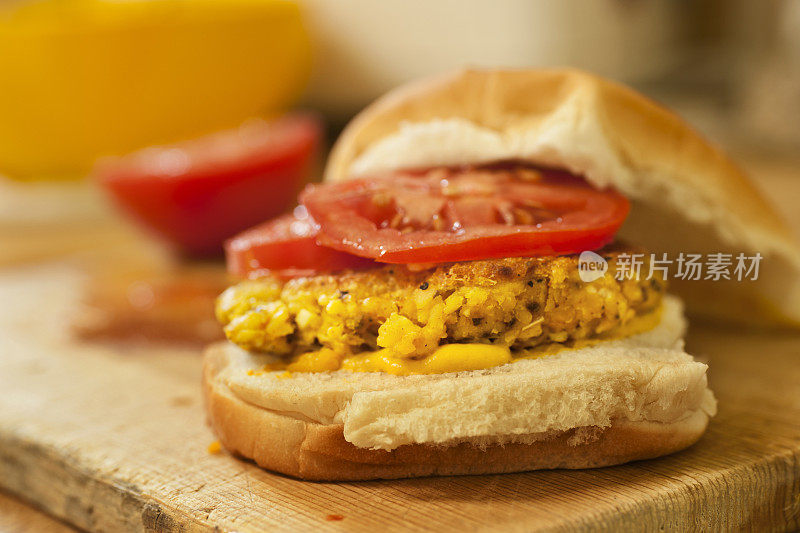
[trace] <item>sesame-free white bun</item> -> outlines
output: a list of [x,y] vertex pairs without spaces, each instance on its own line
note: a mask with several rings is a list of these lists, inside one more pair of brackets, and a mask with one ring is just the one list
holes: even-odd
[[654,252],[667,252],[672,260],[680,253],[731,253],[734,270],[737,254],[763,254],[757,281],[719,280],[675,281],[672,285],[695,313],[741,321],[800,325],[800,248],[789,229],[739,168],[722,151],[708,142],[677,116],[627,87],[575,70],[467,70],[402,86],[371,104],[350,123],[334,146],[324,174],[327,181],[379,174],[396,169],[480,163],[514,159],[565,169],[582,176],[598,187],[613,186],[633,201],[632,213],[619,235]]
[[398,376],[381,373],[354,373],[345,371],[314,373],[259,372],[275,356],[249,353],[228,342],[209,346],[204,359],[204,388],[209,421],[225,448],[254,460],[262,467],[300,478],[318,480],[346,480],[508,472],[552,468],[588,468],[660,456],[686,448],[699,439],[717,408],[706,382],[706,366],[682,351],[682,338],[686,325],[678,299],[667,295],[657,328],[629,338],[538,358],[523,360],[487,370],[449,374]]

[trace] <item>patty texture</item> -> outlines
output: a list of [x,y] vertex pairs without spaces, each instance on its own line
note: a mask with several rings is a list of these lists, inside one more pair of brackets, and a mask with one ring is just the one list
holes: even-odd
[[245,349],[289,356],[327,348],[343,356],[386,348],[402,358],[421,358],[430,354],[444,343],[480,343],[504,346],[514,351],[531,349],[544,344],[569,342],[605,335],[636,317],[658,309],[666,283],[660,276],[648,277],[649,265],[645,259],[639,278],[616,279],[613,273],[620,254],[639,253],[618,245],[599,252],[609,263],[609,273],[595,281],[582,282],[579,275],[577,255],[552,257],[510,258],[443,264],[427,270],[415,271],[401,265],[389,265],[366,271],[341,273],[281,281],[270,277],[242,282],[226,290],[218,299],[216,313],[228,339]]

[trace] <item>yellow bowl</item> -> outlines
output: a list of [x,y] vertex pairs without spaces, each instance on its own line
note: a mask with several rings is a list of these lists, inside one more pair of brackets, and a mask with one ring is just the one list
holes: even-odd
[[301,93],[310,70],[310,46],[297,3],[286,0],[48,0],[18,4],[0,10],[0,133],[0,173],[26,178],[82,175],[98,156],[126,152],[149,144],[175,141],[237,124],[249,116],[274,114],[290,105]]

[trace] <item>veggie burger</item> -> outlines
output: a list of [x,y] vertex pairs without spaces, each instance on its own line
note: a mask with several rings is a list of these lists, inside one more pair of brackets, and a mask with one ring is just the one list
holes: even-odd
[[[209,346],[204,361],[204,384],[209,420],[224,447],[269,469],[304,479],[345,480],[597,467],[664,455],[691,446],[703,433],[717,406],[706,380],[707,366],[682,350],[686,324],[681,300],[667,292],[667,276],[650,266],[650,250],[666,250],[658,235],[693,233],[719,245],[716,224],[737,231],[727,220],[746,210],[726,202],[728,188],[749,192],[748,209],[761,209],[757,226],[774,240],[776,261],[793,262],[773,225],[774,215],[728,160],[673,115],[625,87],[577,71],[467,71],[401,88],[376,102],[352,121],[333,149],[323,183],[306,187],[294,212],[244,232],[227,243],[228,269],[242,279],[219,297],[216,312],[229,341]],[[616,237],[631,213],[627,226],[663,229],[631,245]],[[637,253],[645,259],[636,275],[617,275],[623,260]],[[718,218],[702,217],[695,205],[705,200]],[[757,285],[753,291],[764,300],[780,297]],[[782,301],[770,301],[771,308],[792,315]],[[584,263],[589,252],[594,270],[587,277]],[[736,234],[729,245],[747,241]]]

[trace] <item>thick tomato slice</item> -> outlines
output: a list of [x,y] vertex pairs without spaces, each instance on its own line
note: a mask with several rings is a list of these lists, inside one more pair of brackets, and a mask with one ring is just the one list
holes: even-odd
[[227,241],[225,246],[228,270],[238,276],[254,278],[269,274],[284,278],[308,276],[320,273],[348,269],[361,269],[377,266],[374,261],[319,245],[316,240],[319,227],[300,205],[292,214],[282,216],[252,228]]
[[559,255],[597,249],[610,242],[628,214],[630,202],[617,192],[595,189],[582,179],[562,171],[505,165],[479,168],[435,169],[421,173],[398,173],[391,176],[312,186],[308,186],[300,199],[321,227],[317,241],[326,246],[386,263],[432,263],[518,256]]
[[296,194],[309,176],[320,140],[322,129],[319,119],[307,114],[294,114],[269,122],[258,120],[247,122],[240,127],[173,145],[147,148],[126,156],[101,160],[96,167],[95,174],[124,209],[149,228],[175,244],[184,251],[197,255],[222,254],[222,242],[236,233],[285,211],[294,203]]

